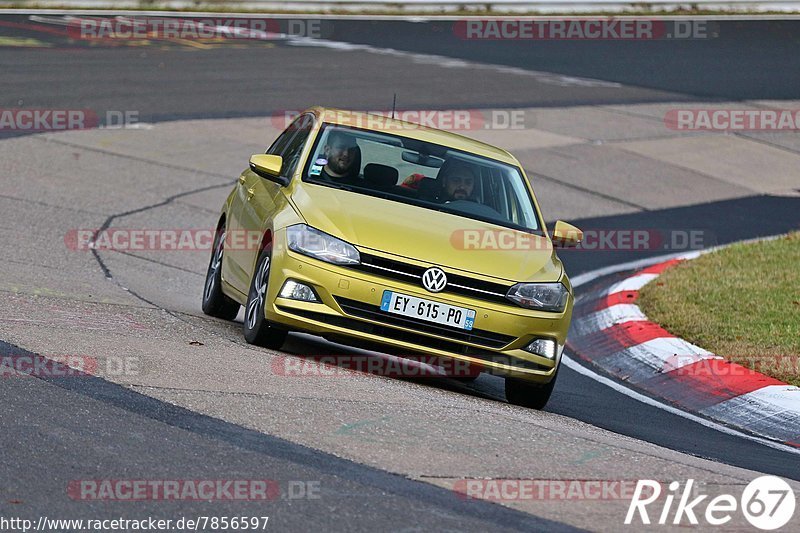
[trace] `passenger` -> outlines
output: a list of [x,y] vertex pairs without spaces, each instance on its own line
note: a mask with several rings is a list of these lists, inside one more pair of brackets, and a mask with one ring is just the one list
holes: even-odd
[[427,179],[426,176],[420,173],[412,173],[401,183],[400,187],[413,191],[419,191],[420,184],[423,180]]

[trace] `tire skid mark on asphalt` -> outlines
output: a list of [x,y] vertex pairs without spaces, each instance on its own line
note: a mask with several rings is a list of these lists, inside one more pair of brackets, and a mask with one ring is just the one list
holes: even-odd
[[150,258],[141,256],[134,253],[122,250],[107,250],[105,251],[114,252],[140,260],[159,265],[160,266],[177,270],[193,275],[203,277],[206,275],[201,272],[197,272],[186,268],[170,264],[165,262]]
[[[33,295],[35,299],[37,311],[46,313],[46,317],[40,319],[32,318],[0,317],[0,323],[28,324],[54,328],[75,329],[83,331],[120,331],[121,327],[126,327],[130,330],[141,331],[151,328],[135,318],[131,312],[118,312],[110,316],[97,309],[105,309],[106,302],[82,302],[84,306],[78,307],[74,304],[75,300],[62,293],[40,289],[35,289]],[[7,299],[19,309],[23,306],[29,293],[9,292],[11,296]],[[123,309],[142,309],[134,306],[123,304],[111,304]]]
[[121,153],[110,150],[92,146],[88,146],[77,143],[66,141],[48,136],[38,135],[34,134],[32,138],[48,143],[53,143],[95,153],[154,165],[178,171],[218,178],[227,179],[232,183],[233,181],[229,176],[190,167],[186,167],[133,155]]
[[[82,331],[105,331],[119,333],[120,325],[119,320],[93,320],[90,322],[85,321],[83,316],[76,315],[65,314],[62,316],[55,317],[51,315],[46,319],[29,319],[7,318],[0,319],[0,322],[40,326],[44,328],[57,328],[74,329]],[[131,329],[141,330],[149,328],[135,322],[130,322]]]
[[761,144],[796,155],[800,155],[800,150],[794,149],[778,143],[776,143],[764,138],[754,137],[752,135],[748,135],[747,132],[732,132],[732,135],[749,141],[754,142]]
[[97,215],[102,216],[107,214],[105,213],[97,212],[65,206],[49,204],[49,203],[31,199],[12,196],[8,195],[0,194],[0,199],[4,199],[32,204],[52,209],[56,209],[91,215]]
[[[105,263],[102,259],[98,250],[91,246],[96,240],[98,235],[110,227],[114,220],[160,207],[173,203],[176,199],[194,194],[231,186],[232,180],[221,184],[210,185],[197,188],[172,195],[162,201],[108,216],[101,226],[95,233],[89,243],[93,255],[107,279],[116,281]],[[120,285],[121,288],[139,299],[156,307],[163,308],[145,298],[133,291]]]
[[[90,244],[95,241],[99,233],[108,229],[116,219],[140,213],[173,203],[177,200],[195,194],[212,190],[230,187],[233,180],[226,176],[193,168],[170,164],[142,157],[118,153],[110,150],[85,146],[80,144],[47,137],[35,136],[35,138],[44,142],[59,144],[114,157],[118,157],[184,172],[226,179],[224,183],[214,184],[195,188],[171,195],[161,201],[133,209],[108,215],[91,239]],[[161,310],[182,321],[188,322],[176,313],[144,297],[135,290],[122,286],[105,263],[97,249],[91,248],[91,252],[106,279],[113,282],[122,290],[151,307]],[[170,268],[183,269],[169,265]]]
[[539,179],[557,183],[571,189],[607,200],[615,203],[629,207],[632,207],[640,211],[649,211],[650,209],[639,204],[622,199],[617,196],[605,194],[589,188],[583,187],[567,181],[542,174],[535,171],[529,173],[534,180]]
[[185,202],[181,202],[176,200],[174,203],[180,205],[185,206],[191,209],[208,213],[215,216],[219,215],[219,209],[212,209]]

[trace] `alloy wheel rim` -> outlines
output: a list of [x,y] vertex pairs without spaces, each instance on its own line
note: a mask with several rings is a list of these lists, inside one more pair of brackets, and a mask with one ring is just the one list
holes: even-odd
[[268,272],[270,264],[270,257],[266,256],[256,274],[254,285],[255,294],[252,296],[247,308],[247,320],[248,328],[252,330],[255,326],[258,315],[263,309],[267,285]]
[[207,277],[204,295],[204,300],[208,301],[214,288],[216,275],[221,265],[223,251],[223,247],[226,234],[223,232],[220,236],[212,258]]

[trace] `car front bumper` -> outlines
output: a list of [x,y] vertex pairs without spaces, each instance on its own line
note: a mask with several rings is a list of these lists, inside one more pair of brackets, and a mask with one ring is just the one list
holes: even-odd
[[[273,250],[265,313],[267,320],[291,330],[304,331],[328,337],[343,338],[364,343],[385,345],[394,348],[391,352],[412,355],[422,354],[453,358],[490,373],[521,378],[544,384],[553,379],[560,359],[571,317],[573,299],[571,295],[564,313],[551,313],[524,309],[511,303],[505,304],[454,294],[427,292],[421,285],[387,278],[347,267],[330,264],[287,250],[285,236],[279,233]],[[476,314],[473,330],[469,331],[398,316],[380,310],[381,299],[385,290],[475,310]],[[312,287],[321,302],[300,301],[278,296],[283,284],[290,279]],[[522,349],[536,338],[553,339],[558,345],[555,360],[528,352]]]

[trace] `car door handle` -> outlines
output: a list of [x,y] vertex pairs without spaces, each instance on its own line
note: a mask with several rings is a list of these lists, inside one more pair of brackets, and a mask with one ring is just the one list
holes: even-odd
[[238,179],[239,183],[243,185],[243,183],[244,185],[246,180],[245,176],[241,175],[240,175]]
[[255,193],[255,189],[253,188],[251,188],[247,190],[247,199],[249,200],[253,197]]

